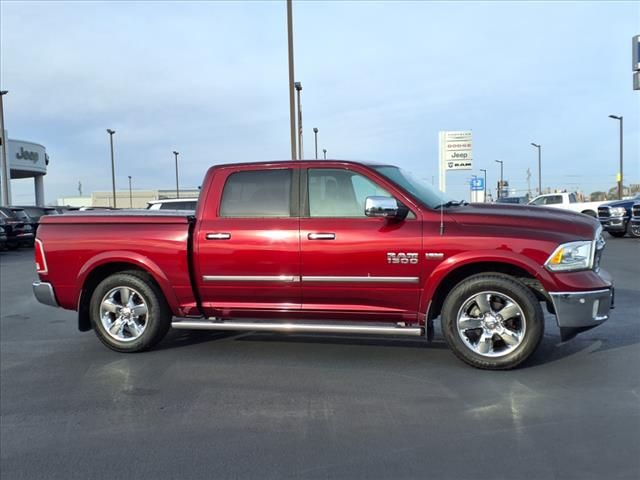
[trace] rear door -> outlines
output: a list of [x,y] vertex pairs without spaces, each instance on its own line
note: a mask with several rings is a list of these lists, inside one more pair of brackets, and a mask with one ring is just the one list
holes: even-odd
[[212,316],[237,316],[274,313],[300,310],[301,301],[299,251],[299,234],[297,169],[280,167],[270,168],[262,166],[258,168],[224,169],[215,174],[207,199],[201,199],[209,204],[201,206],[202,218],[195,233],[195,272],[202,304],[206,314]]
[[301,229],[302,308],[306,314],[332,312],[334,318],[360,320],[415,320],[418,307],[421,278],[422,226],[414,211],[403,221],[367,217],[364,213],[365,197],[377,195],[394,196],[364,173],[344,168],[309,168],[306,173],[306,193],[302,193],[307,203],[304,214],[300,221]]

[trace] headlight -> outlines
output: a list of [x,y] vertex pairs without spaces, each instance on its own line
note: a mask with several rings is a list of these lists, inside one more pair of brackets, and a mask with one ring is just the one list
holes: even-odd
[[610,209],[610,216],[624,216],[626,213],[626,209],[623,207],[613,207],[611,208]]
[[593,241],[577,241],[563,244],[559,246],[545,262],[545,267],[552,271],[571,271],[591,269],[593,260]]

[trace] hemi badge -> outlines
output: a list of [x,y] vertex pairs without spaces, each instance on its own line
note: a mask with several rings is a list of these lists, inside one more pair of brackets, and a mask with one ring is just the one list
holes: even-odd
[[427,252],[425,255],[426,259],[441,259],[445,256],[444,255],[443,253],[439,253]]

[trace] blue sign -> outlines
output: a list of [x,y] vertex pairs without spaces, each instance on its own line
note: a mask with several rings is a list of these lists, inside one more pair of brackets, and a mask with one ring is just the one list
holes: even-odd
[[483,191],[484,189],[484,179],[482,178],[472,178],[471,181],[471,190],[474,191]]

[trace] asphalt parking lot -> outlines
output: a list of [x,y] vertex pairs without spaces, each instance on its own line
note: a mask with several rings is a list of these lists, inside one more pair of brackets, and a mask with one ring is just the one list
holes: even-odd
[[29,287],[35,277],[31,250],[0,252],[1,285],[0,352],[0,475],[5,479],[71,478],[268,478],[595,479],[640,478],[640,240],[609,238],[603,264],[616,280],[616,308],[610,321],[563,344],[550,316],[542,345],[531,362],[512,372],[477,371],[456,359],[438,334],[435,341],[335,336],[171,332],[156,351],[125,356],[108,350],[90,333],[77,332],[75,313],[37,304]]

